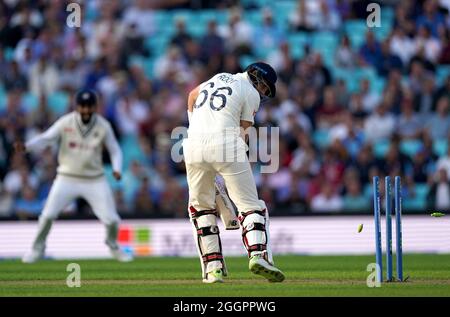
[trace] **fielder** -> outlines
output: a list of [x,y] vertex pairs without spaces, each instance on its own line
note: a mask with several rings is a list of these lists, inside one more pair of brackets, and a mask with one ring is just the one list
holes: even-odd
[[97,105],[96,93],[91,90],[82,90],[76,94],[76,110],[60,118],[45,132],[31,139],[24,145],[20,141],[15,144],[16,151],[21,152],[39,150],[55,142],[59,144],[57,176],[53,184],[38,223],[38,230],[30,252],[25,255],[22,260],[25,263],[32,263],[44,257],[47,237],[53,222],[62,210],[76,198],[84,198],[91,206],[95,214],[106,227],[106,244],[109,248],[113,257],[122,262],[132,261],[132,257],[121,250],[117,243],[118,228],[120,219],[115,207],[114,198],[111,190],[104,175],[102,159],[102,152],[104,144],[110,155],[113,168],[113,175],[116,180],[121,180],[122,158],[122,153],[109,122],[100,115],[95,113]]
[[283,273],[275,267],[269,243],[269,216],[265,202],[259,199],[251,168],[246,154],[247,146],[241,132],[254,124],[254,117],[262,100],[274,97],[276,92],[275,85],[278,76],[270,65],[263,63],[255,63],[248,66],[244,72],[235,74],[219,73],[190,92],[188,102],[189,129],[187,138],[183,140],[183,146],[189,191],[189,214],[193,227],[202,269],[203,282],[208,283],[223,282],[223,276],[228,275],[222,252],[221,242],[217,222],[218,211],[222,212],[216,198],[215,174],[223,177],[230,199],[236,205],[242,230],[243,242],[249,257],[249,268],[253,273],[261,275],[271,282],[282,282],[285,278]]

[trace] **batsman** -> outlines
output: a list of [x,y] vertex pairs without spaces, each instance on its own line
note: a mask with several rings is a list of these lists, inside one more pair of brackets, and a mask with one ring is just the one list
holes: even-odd
[[266,63],[258,62],[249,65],[243,73],[232,74],[228,73],[219,73],[192,90],[188,98],[188,113],[189,121],[188,136],[183,141],[183,146],[189,191],[189,204],[188,209],[201,262],[203,282],[208,283],[223,282],[223,277],[227,275],[227,270],[223,255],[217,218],[230,219],[230,215],[223,215],[229,211],[229,203],[223,204],[217,197],[223,196],[224,190],[219,190],[215,181],[217,174],[222,177],[230,199],[237,207],[239,223],[242,228],[242,238],[249,257],[249,268],[251,272],[262,276],[271,282],[282,282],[285,278],[284,273],[274,266],[274,262],[270,247],[269,230],[269,215],[265,202],[259,199],[251,167],[246,153],[247,149],[245,130],[254,124],[254,117],[261,103],[275,96],[277,76],[273,68]]

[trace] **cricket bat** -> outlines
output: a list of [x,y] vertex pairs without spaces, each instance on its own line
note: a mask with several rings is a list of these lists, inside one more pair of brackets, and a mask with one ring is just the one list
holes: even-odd
[[215,195],[216,208],[224,225],[226,230],[235,230],[240,228],[239,220],[238,220],[235,209],[226,191],[225,186],[220,182],[216,179],[215,183],[216,197]]

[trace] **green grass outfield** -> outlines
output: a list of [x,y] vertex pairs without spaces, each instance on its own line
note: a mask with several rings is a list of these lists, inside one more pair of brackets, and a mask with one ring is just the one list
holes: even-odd
[[[80,260],[64,261],[46,260],[32,265],[23,264],[16,260],[0,260],[0,296],[185,296],[256,296],[260,297],[293,296],[450,296],[450,254],[437,255],[406,254],[404,258],[404,275],[410,277],[406,283],[385,283],[379,288],[369,288],[366,284],[367,277],[370,273],[366,271],[367,265],[375,260],[373,256],[275,256],[278,265],[286,274],[286,280],[282,283],[270,283],[248,271],[248,260],[244,257],[227,257],[229,275],[223,284],[205,284],[201,283],[199,260],[195,258],[140,258],[130,263],[121,263],[111,260]],[[66,278],[71,273],[66,271],[67,264],[77,262],[81,267],[81,288],[71,288],[66,285]]]

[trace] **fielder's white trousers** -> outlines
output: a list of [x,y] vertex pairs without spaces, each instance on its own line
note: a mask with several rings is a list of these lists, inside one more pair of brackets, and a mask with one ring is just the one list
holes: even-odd
[[183,140],[183,151],[186,165],[187,179],[189,190],[189,205],[194,207],[197,210],[206,210],[215,209],[215,191],[214,182],[217,173],[223,177],[230,197],[236,206],[239,212],[245,212],[253,210],[261,210],[265,208],[264,202],[259,201],[256,186],[250,164],[246,154],[246,145],[243,140],[239,137],[226,140],[218,140],[214,136],[208,137],[190,137]]
[[52,220],[56,219],[62,210],[77,198],[82,198],[86,200],[99,220],[106,225],[119,222],[120,218],[116,210],[114,199],[111,189],[105,177],[101,177],[93,179],[87,179],[57,175],[52,186],[43,210],[41,217]]

